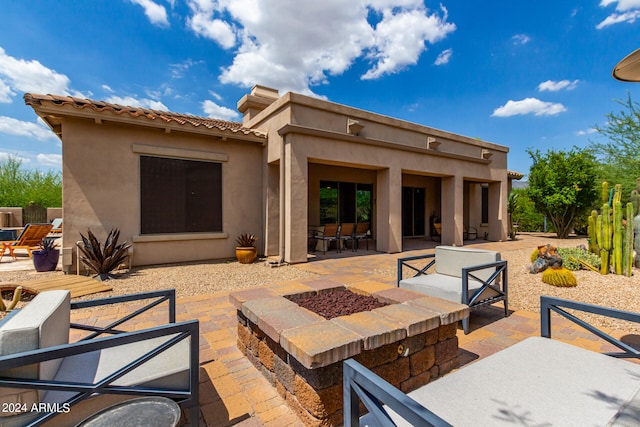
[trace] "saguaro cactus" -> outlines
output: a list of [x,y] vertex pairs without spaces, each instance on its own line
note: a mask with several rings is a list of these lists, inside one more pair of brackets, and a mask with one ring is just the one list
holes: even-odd
[[598,254],[599,252],[597,234],[597,219],[598,215],[596,210],[593,210],[590,215],[588,219],[588,238],[589,248],[588,248],[591,253]]
[[629,278],[632,274],[632,269],[634,262],[633,256],[634,242],[634,221],[632,220],[634,212],[633,204],[630,202],[627,203],[626,216],[627,219],[625,227],[624,252],[623,257],[623,274]]
[[[632,274],[633,264],[640,266],[640,223],[640,182],[640,177],[636,182],[636,189],[632,191],[630,202],[623,207],[622,200],[622,184],[616,184],[612,190],[607,182],[602,182],[602,210],[600,216],[594,211],[589,218],[589,250],[599,255],[601,260],[600,273],[605,274],[611,272],[628,276]],[[633,254],[635,248],[636,254],[635,261]],[[595,246],[591,243],[595,239]]]
[[619,199],[618,194],[618,185],[616,185],[616,196],[614,196],[613,228],[613,258],[612,262],[615,274],[623,274],[623,236],[624,238],[622,220],[623,217],[622,212],[622,205],[620,201],[615,199]]
[[635,237],[634,246],[635,254],[636,252],[635,261],[636,267],[640,267],[640,215],[636,215],[633,221]]
[[611,241],[612,234],[611,229],[611,218],[609,205],[606,202],[603,206],[602,212],[601,243],[600,248],[601,264],[601,268],[600,270],[601,274],[608,274],[609,270],[610,259]]
[[608,182],[604,181],[602,184],[602,190],[601,195],[602,203],[608,205],[609,203],[609,196],[610,194]]

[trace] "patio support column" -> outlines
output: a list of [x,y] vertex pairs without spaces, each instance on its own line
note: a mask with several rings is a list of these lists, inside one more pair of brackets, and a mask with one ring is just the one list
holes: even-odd
[[279,164],[272,163],[267,165],[265,177],[265,209],[264,246],[264,252],[266,256],[278,255],[279,249],[279,239],[280,189],[280,168]]
[[463,246],[463,236],[464,226],[463,222],[464,198],[464,181],[462,176],[458,175],[452,177],[444,177],[441,179],[442,185],[442,198],[441,203],[442,209],[441,213],[442,217],[442,231],[441,244],[446,245]]
[[398,168],[389,168],[378,171],[377,176],[377,192],[376,196],[377,200],[376,231],[375,235],[376,241],[376,249],[381,252],[394,253],[402,251],[402,171]]
[[282,158],[281,165],[284,163],[285,174],[284,197],[285,248],[284,257],[286,262],[291,263],[307,262],[308,194],[308,165],[307,156],[301,145],[295,143],[295,135],[287,135],[284,139],[284,162]]
[[507,180],[489,183],[488,205],[489,215],[489,234],[488,239],[495,241],[503,241],[507,239],[507,230],[508,226],[507,221],[507,204],[506,200],[507,196]]

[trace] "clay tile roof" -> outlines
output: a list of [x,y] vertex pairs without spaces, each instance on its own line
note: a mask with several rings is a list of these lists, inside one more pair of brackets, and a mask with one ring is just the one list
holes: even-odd
[[512,178],[518,180],[524,177],[524,174],[520,173],[521,172],[512,171],[508,170],[507,173],[509,178]]
[[26,93],[24,96],[25,103],[33,107],[45,103],[56,106],[64,106],[69,105],[77,109],[90,109],[97,112],[109,112],[117,115],[126,114],[132,117],[144,117],[150,120],[161,120],[168,123],[175,122],[181,125],[190,125],[196,127],[205,127],[205,128],[267,138],[263,132],[244,127],[241,123],[211,118],[207,118],[190,115],[139,107],[127,106],[88,99],[79,98],[70,96],[48,95]]

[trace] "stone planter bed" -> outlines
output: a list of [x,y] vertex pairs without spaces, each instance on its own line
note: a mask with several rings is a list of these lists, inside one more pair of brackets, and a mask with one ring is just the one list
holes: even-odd
[[[457,322],[468,315],[468,307],[373,281],[343,286],[335,282],[318,280],[304,284],[295,284],[250,289],[230,293],[230,300],[237,309],[238,325],[238,347],[262,373],[307,426],[330,426],[342,424],[342,360],[352,357],[403,391],[411,391],[452,370],[457,366],[458,341],[456,336]],[[335,288],[349,290],[358,294],[371,296],[388,305],[371,310],[327,320],[291,301],[325,292]]]

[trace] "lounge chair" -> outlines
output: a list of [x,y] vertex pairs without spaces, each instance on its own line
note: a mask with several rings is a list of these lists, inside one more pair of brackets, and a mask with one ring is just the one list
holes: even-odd
[[[616,318],[639,323],[640,314],[633,313],[543,296],[541,300],[541,337],[531,337],[459,370],[420,387],[407,395],[352,359],[344,361],[344,426],[394,425],[403,426],[512,426],[516,425],[555,426],[623,426],[640,425],[640,365],[619,358],[640,358],[640,351],[595,328],[579,318],[580,312]],[[572,321],[622,350],[624,352],[602,354],[551,339],[551,310]],[[360,399],[370,413],[360,418],[358,400]]]
[[8,248],[11,257],[15,260],[16,258],[14,251],[17,249],[22,249],[26,250],[30,258],[32,258],[32,250],[37,248],[42,241],[49,233],[54,225],[51,224],[32,224],[27,224],[15,241],[3,241],[0,251],[0,259]]
[[51,222],[52,226],[51,233],[55,233],[57,234],[62,232],[63,220],[62,218],[56,218]]

